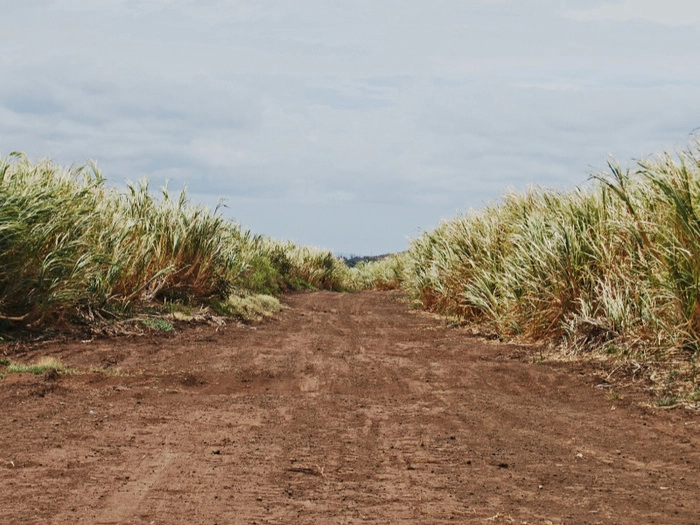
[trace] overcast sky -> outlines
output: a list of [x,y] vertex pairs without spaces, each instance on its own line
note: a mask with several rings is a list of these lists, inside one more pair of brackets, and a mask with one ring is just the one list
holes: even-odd
[[406,249],[408,240],[446,218],[496,199],[510,186],[521,190],[532,184],[566,189],[586,182],[589,172],[603,167],[610,154],[625,162],[667,149],[686,146],[700,119],[700,3],[696,0],[240,0],[0,0],[0,155],[22,150],[34,160],[49,157],[64,165],[95,159],[110,182],[116,185],[148,175],[155,190],[167,180],[175,191],[187,185],[192,201],[213,204],[222,196],[228,206],[225,214],[257,232],[332,249],[338,253],[375,254]]

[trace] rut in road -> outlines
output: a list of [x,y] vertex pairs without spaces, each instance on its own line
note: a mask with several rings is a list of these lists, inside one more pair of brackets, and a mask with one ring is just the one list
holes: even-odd
[[350,294],[316,292],[287,296],[288,308],[276,320],[253,327],[188,327],[173,336],[54,344],[28,348],[22,360],[51,355],[82,371],[106,367],[121,374],[88,373],[51,380],[29,375],[12,375],[0,383],[4,417],[0,432],[0,523],[184,523],[195,524],[330,523],[526,523],[530,524],[635,523],[699,523],[700,463],[697,414],[680,411],[660,411],[642,407],[633,393],[614,400],[592,378],[566,362],[557,366],[532,364],[518,346],[486,343],[427,314],[410,309],[399,294],[385,292]]

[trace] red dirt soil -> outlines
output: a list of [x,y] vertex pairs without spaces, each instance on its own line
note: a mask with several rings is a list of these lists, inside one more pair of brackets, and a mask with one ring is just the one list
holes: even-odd
[[[25,346],[9,357],[26,363],[50,355],[85,373],[58,377],[11,374],[0,382],[0,523],[5,524],[312,524],[379,523],[700,524],[700,416],[691,410],[644,408],[641,388],[614,399],[585,368],[567,363],[540,365],[531,363],[522,347],[484,342],[425,313],[410,310],[400,296],[385,292],[367,292],[353,295],[316,292],[286,296],[287,309],[274,320],[254,327],[234,326],[180,325],[174,334]],[[89,371],[96,367],[122,371],[121,376]]]

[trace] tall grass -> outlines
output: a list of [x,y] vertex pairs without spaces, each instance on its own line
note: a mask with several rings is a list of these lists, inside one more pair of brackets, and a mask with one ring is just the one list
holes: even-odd
[[332,252],[314,247],[300,246],[288,241],[284,242],[267,237],[256,237],[248,248],[249,270],[246,274],[248,285],[260,292],[276,294],[281,292],[312,288],[339,291],[349,290],[351,286],[349,271],[342,260],[334,256]]
[[293,288],[311,287],[337,289],[345,287],[347,268],[329,252],[282,243],[254,235],[222,217],[219,211],[190,204],[184,191],[174,198],[164,188],[158,198],[150,192],[145,179],[122,191],[106,186],[104,178],[94,164],[65,169],[49,161],[32,163],[21,153],[0,158],[0,319],[40,325],[55,323],[74,313],[124,309],[136,302],[170,300],[197,302],[225,299],[233,293],[274,293]]
[[376,260],[368,261],[361,261],[349,270],[349,279],[350,285],[353,290],[389,290],[396,289],[400,286],[403,274],[403,269],[404,257],[400,254],[390,254]]
[[632,349],[649,355],[672,351],[696,352],[700,342],[700,154],[696,143],[674,155],[666,153],[639,162],[633,169],[625,170],[612,161],[607,172],[594,175],[591,187],[564,192],[535,188],[523,193],[509,193],[498,204],[448,220],[415,240],[404,257],[401,285],[427,309],[479,323],[503,337],[556,342],[579,348],[603,347]]

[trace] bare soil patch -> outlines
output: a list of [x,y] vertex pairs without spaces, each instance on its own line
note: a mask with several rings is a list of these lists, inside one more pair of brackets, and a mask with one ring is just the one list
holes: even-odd
[[171,334],[18,347],[11,359],[27,362],[50,355],[85,374],[13,374],[0,381],[0,524],[186,524],[345,523],[700,524],[700,416],[687,409],[660,410],[644,406],[644,391],[631,389],[614,398],[591,373],[576,365],[532,365],[517,346],[485,343],[422,312],[411,311],[393,292],[366,292],[354,295],[319,292],[290,295],[285,300],[289,307],[274,320],[252,327],[180,326]]

